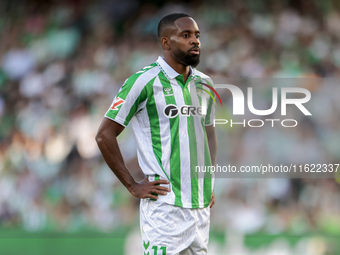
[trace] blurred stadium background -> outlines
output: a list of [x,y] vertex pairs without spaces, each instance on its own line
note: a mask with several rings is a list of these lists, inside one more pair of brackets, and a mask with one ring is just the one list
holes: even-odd
[[[197,22],[201,31],[202,53],[199,69],[215,78],[302,78],[340,78],[340,2],[335,0],[219,1],[136,1],[101,0],[35,1],[4,0],[0,2],[0,254],[141,254],[141,246],[138,215],[139,201],[130,195],[114,176],[103,161],[94,139],[98,127],[114,96],[127,77],[155,60],[162,52],[156,37],[157,23],[164,15],[174,12],[188,12]],[[340,187],[335,179],[225,179],[216,180],[216,204],[212,211],[211,226],[210,254],[340,254]],[[230,129],[218,126],[219,149],[218,164],[244,162],[259,155],[273,157],[284,154],[292,162],[340,163],[340,87],[318,82],[308,89],[315,91],[320,104],[315,108],[318,118],[302,122],[294,131],[282,138],[289,146],[282,146],[282,140],[265,141],[258,138],[267,134],[268,129]],[[120,137],[121,148],[127,164],[137,179],[141,179],[131,129],[127,128]]]

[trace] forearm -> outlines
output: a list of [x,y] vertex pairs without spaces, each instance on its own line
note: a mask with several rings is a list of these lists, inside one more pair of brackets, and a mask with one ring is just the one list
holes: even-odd
[[109,167],[112,171],[126,188],[130,190],[131,186],[136,183],[134,179],[125,165],[116,137],[116,134],[109,133],[106,129],[105,131],[98,132],[96,139],[99,148],[102,154],[104,159]]
[[124,127],[113,121],[109,119],[104,118],[96,136],[96,140],[99,148],[107,164],[113,172],[121,182],[129,191],[133,195],[139,198],[145,198],[158,199],[158,195],[165,195],[171,190],[167,188],[159,185],[162,184],[169,184],[169,181],[165,180],[157,180],[149,183],[148,177],[137,183],[132,176],[129,171],[126,167],[121,153],[119,147],[116,137],[121,133]]

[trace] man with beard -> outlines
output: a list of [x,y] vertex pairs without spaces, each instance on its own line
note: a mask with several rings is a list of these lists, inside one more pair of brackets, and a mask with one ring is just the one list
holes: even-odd
[[[159,57],[156,62],[145,67],[127,79],[119,91],[112,104],[107,112],[96,137],[97,142],[105,160],[110,168],[131,194],[141,199],[140,210],[140,217],[144,254],[206,254],[209,237],[210,215],[210,208],[214,205],[213,178],[209,172],[201,173],[197,172],[197,166],[210,166],[216,164],[217,137],[213,124],[215,109],[212,98],[204,97],[203,85],[212,86],[212,82],[210,78],[194,68],[199,64],[200,54],[200,32],[196,23],[188,14],[176,13],[165,16],[158,24],[158,34],[164,53],[164,58]],[[130,121],[136,138],[139,164],[146,178],[139,182],[134,180],[124,163],[116,138]]]

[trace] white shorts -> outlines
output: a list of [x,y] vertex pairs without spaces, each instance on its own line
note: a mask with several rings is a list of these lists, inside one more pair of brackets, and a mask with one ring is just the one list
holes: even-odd
[[140,220],[142,236],[143,248],[144,254],[156,255],[192,255],[203,255],[207,254],[207,249],[209,238],[210,216],[210,207],[196,209],[184,208],[168,204],[163,202],[153,201],[149,199],[141,199],[140,208]]

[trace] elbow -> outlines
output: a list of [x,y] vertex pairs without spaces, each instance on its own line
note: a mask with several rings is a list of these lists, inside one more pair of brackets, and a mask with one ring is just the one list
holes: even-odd
[[109,144],[116,142],[116,138],[123,129],[123,127],[110,120],[104,119],[104,120],[99,128],[95,137],[96,142],[99,148],[104,147],[105,147]]
[[99,147],[100,145],[103,141],[104,140],[102,132],[98,131],[95,137],[96,142]]

